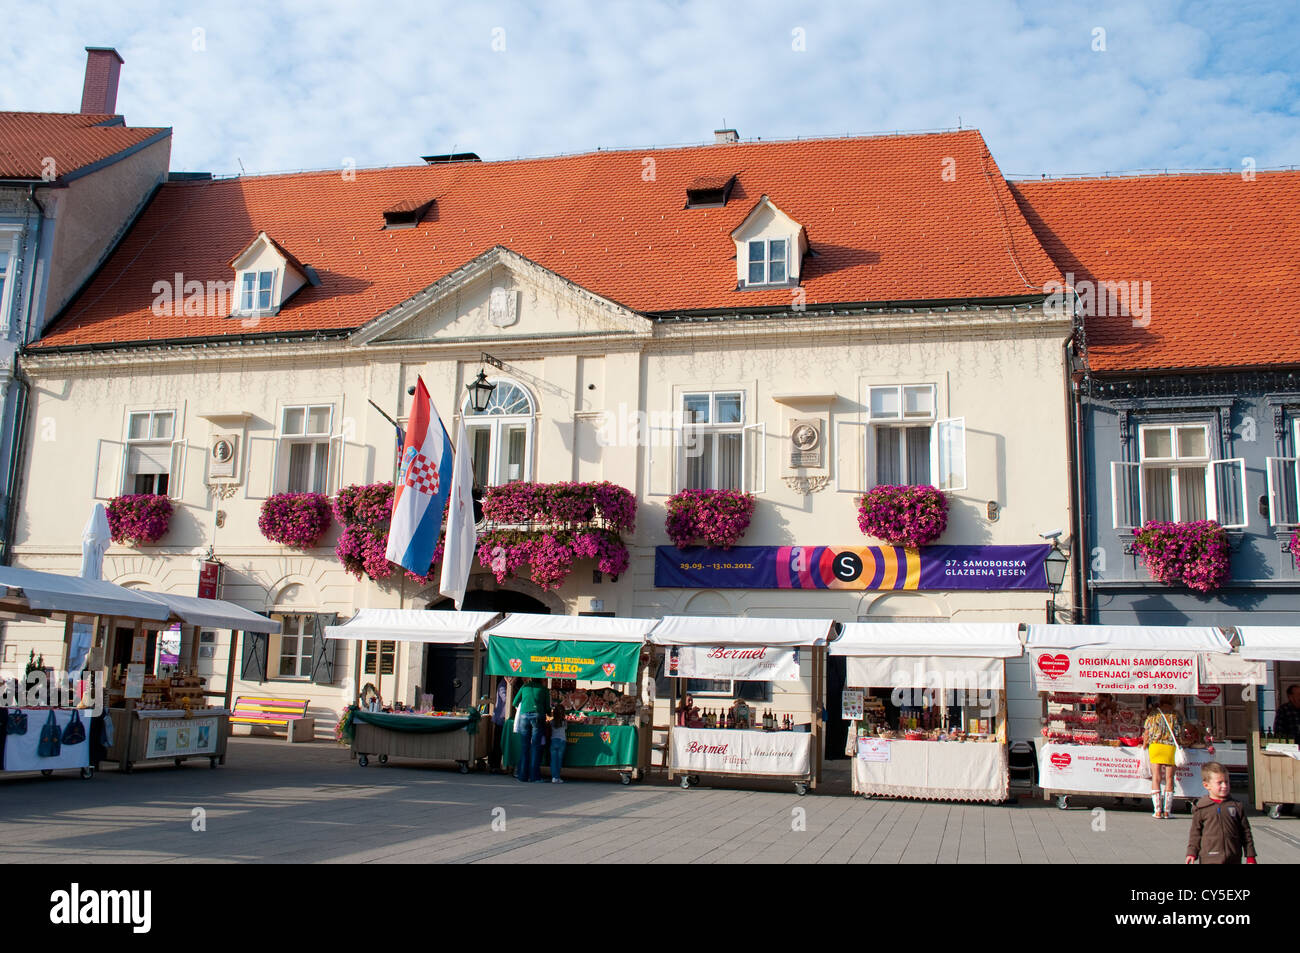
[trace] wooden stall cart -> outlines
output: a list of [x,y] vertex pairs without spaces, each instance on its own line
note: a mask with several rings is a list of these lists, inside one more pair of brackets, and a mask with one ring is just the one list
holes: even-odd
[[[1266,739],[1258,728],[1258,714],[1256,710],[1250,747],[1249,773],[1252,797],[1257,810],[1268,810],[1270,817],[1278,818],[1282,804],[1300,804],[1300,751],[1294,738]],[[1238,626],[1239,654],[1244,660],[1262,662],[1300,662],[1300,627]],[[1277,685],[1277,703],[1283,703],[1284,686]]]

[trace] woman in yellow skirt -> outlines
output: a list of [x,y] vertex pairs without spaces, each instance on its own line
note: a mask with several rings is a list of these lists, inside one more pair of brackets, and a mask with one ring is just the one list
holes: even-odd
[[1144,723],[1144,742],[1151,769],[1153,818],[1169,818],[1172,807],[1175,771],[1176,740],[1183,730],[1171,696],[1160,696],[1158,707],[1149,714]]

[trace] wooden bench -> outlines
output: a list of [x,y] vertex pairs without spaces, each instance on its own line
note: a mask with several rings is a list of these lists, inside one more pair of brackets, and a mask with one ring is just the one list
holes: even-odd
[[306,714],[309,703],[309,699],[238,697],[229,720],[231,725],[243,725],[273,728],[283,727],[287,730],[286,740],[290,742],[315,740],[315,718]]

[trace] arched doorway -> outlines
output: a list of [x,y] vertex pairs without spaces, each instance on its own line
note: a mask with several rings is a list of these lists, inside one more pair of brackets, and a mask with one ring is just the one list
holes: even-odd
[[[432,694],[435,708],[442,710],[471,707],[479,700],[471,698],[474,669],[474,653],[472,647],[426,645],[423,671],[423,685],[418,692]],[[473,590],[467,592],[461,608],[465,611],[505,612],[551,614],[550,607],[527,594],[505,589]],[[453,610],[455,605],[449,598],[430,603],[427,609],[436,611]]]

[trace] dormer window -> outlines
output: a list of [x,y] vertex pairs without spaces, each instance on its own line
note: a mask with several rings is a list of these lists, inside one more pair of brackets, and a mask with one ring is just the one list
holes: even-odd
[[763,239],[749,242],[748,285],[775,284],[786,284],[788,279],[788,241],[784,239]]
[[232,317],[262,316],[276,314],[295,293],[305,286],[319,284],[319,279],[311,267],[303,264],[287,250],[262,231],[253,242],[229,263],[235,271],[237,292]]
[[803,259],[809,250],[806,230],[774,205],[767,196],[763,197],[731,235],[736,246],[737,290],[756,288],[789,287],[799,284]]
[[698,176],[687,186],[686,193],[687,199],[686,208],[697,208],[725,207],[736,180],[735,175],[719,175],[715,176]]
[[257,312],[266,312],[271,310],[275,271],[246,271],[241,274],[240,291],[240,313],[251,314]]

